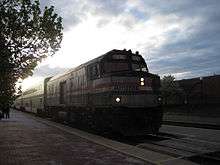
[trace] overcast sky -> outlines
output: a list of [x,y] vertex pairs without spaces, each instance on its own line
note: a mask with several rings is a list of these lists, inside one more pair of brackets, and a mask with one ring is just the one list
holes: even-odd
[[44,77],[58,73],[70,68],[75,67],[112,49],[130,49],[133,51],[139,51],[144,57],[148,65],[150,72],[158,74],[162,76],[170,74],[174,75],[178,79],[189,78],[193,77],[220,74],[220,0],[123,0],[40,0],[42,7],[46,5],[54,5],[57,13],[63,18],[64,32],[64,36],[61,49],[51,58],[46,59],[43,63],[38,66],[33,76],[29,78],[24,82],[24,86],[28,87],[33,80],[36,82]]

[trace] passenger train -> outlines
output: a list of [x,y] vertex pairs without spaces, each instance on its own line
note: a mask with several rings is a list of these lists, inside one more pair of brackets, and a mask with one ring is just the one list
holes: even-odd
[[45,78],[44,82],[26,91],[19,97],[15,100],[15,107],[23,110],[37,114],[41,116],[50,117],[56,120],[69,122],[78,126],[83,126],[102,131],[110,131],[119,133],[128,136],[134,135],[153,134],[159,133],[158,132],[162,122],[162,114],[160,91],[160,76],[150,73],[143,57],[137,52],[134,53],[130,50],[116,50],[114,49],[98,57],[64,73],[51,77]]

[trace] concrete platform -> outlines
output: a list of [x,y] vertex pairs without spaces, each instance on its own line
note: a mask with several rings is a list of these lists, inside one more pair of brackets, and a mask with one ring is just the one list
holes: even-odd
[[21,165],[25,164],[30,165],[37,164],[44,165],[42,164],[57,165],[81,164],[92,165],[101,164],[107,165],[114,164],[130,164],[134,165],[145,164],[167,164],[167,163],[171,164],[175,162],[175,164],[193,164],[193,163],[180,159],[173,158],[171,156],[137,148],[137,147],[117,142],[95,135],[90,134],[73,128],[39,118],[35,117],[31,115],[16,111],[12,111],[10,119],[6,119],[0,120],[0,165]]

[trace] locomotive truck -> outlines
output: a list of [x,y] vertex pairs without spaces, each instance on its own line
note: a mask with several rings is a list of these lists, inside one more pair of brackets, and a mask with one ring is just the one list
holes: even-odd
[[150,73],[143,57],[137,52],[134,53],[130,50],[116,50],[114,49],[96,58],[66,72],[55,76],[46,78],[42,83],[25,91],[15,102],[15,106],[20,109],[40,115],[50,117],[56,120],[63,121],[80,126],[84,126],[101,131],[116,132],[128,136],[148,134],[157,134],[162,122],[162,114],[160,91],[160,76]]

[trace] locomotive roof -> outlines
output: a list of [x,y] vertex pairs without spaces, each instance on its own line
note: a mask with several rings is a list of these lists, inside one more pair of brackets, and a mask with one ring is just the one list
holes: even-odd
[[17,98],[18,100],[22,98],[26,98],[34,96],[37,96],[43,94],[44,86],[44,81],[40,81],[39,83],[32,86],[27,89],[23,92],[22,91],[22,95]]
[[38,90],[32,93],[26,95],[22,95],[18,98],[20,99],[21,98],[26,98],[32,97],[36,96],[34,97],[38,96],[43,95],[43,91],[44,93],[43,89],[39,89],[41,90]]
[[100,56],[94,59],[80,65],[76,67],[70,69],[64,72],[59,74],[52,77],[49,81],[52,81],[59,78],[69,74],[70,73],[81,68],[90,64],[91,63],[98,61],[102,59],[104,55]]
[[74,68],[72,68],[63,73],[61,73],[52,77],[49,81],[49,82],[65,76],[66,75],[67,75],[73,71],[75,71],[83,67],[95,62],[99,61],[105,57],[105,56],[115,54],[125,54],[130,55],[132,54],[131,50],[127,50],[129,51],[125,50],[127,49],[121,50],[114,49],[106,53],[91,60],[78,66]]

